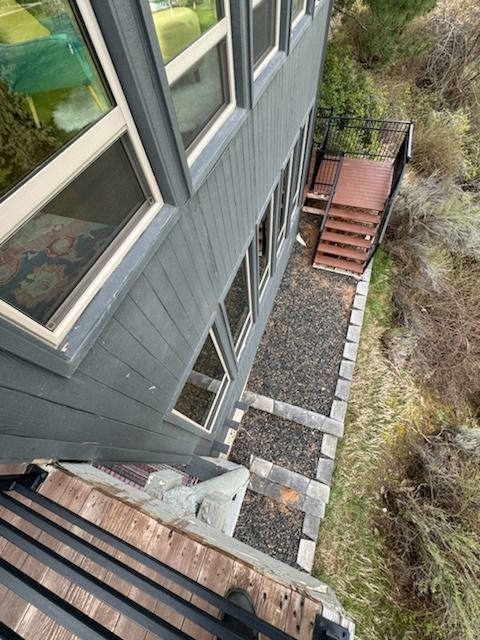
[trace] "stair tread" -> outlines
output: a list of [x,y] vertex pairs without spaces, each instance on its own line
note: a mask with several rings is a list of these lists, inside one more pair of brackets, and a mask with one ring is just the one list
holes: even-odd
[[309,213],[319,215],[323,215],[325,214],[325,210],[320,208],[305,206],[303,206],[302,211],[305,213]]
[[355,246],[369,249],[372,243],[372,239],[368,240],[357,236],[352,236],[340,233],[337,233],[328,231],[324,231],[322,235],[322,240],[339,244],[346,244],[351,246]]
[[339,256],[352,259],[359,260],[364,262],[368,256],[368,252],[345,247],[342,247],[324,242],[322,242],[318,245],[317,252],[321,252]]
[[364,272],[364,265],[354,262],[347,260],[325,255],[327,254],[317,253],[314,260],[314,265],[322,265],[349,271],[360,274]]
[[328,195],[324,194],[321,194],[313,192],[307,192],[307,193],[306,197],[311,199],[323,201],[327,201],[328,199]]
[[378,224],[381,219],[380,215],[367,212],[354,211],[346,209],[335,207],[331,207],[329,214],[330,216],[354,221],[374,224]]
[[325,228],[349,232],[367,236],[374,236],[376,232],[378,225],[374,227],[369,227],[354,223],[349,223],[336,220],[333,220],[329,218],[326,222]]

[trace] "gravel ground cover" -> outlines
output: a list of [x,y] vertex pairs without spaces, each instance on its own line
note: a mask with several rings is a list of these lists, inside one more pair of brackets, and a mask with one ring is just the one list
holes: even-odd
[[299,231],[307,246],[296,243],[256,357],[247,387],[254,392],[326,415],[330,413],[348,325],[349,314],[355,292],[356,280],[351,277],[315,269],[311,266],[318,239],[320,221],[318,217],[303,214]]
[[230,454],[230,460],[248,467],[250,466],[250,455],[262,458],[293,471],[311,478],[315,478],[316,470],[321,451],[322,433],[267,413],[253,409],[249,409],[243,418]]
[[299,541],[301,537],[304,514],[287,508],[267,497],[247,490],[235,531],[235,538],[266,554],[290,565],[296,565]]

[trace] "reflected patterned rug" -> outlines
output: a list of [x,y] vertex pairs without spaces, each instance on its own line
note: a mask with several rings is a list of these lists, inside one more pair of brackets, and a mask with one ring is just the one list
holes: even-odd
[[113,227],[99,223],[80,220],[42,212],[28,222],[0,247],[0,297],[9,304],[41,323],[45,323],[58,307],[89,267],[93,260],[106,246],[112,235]]

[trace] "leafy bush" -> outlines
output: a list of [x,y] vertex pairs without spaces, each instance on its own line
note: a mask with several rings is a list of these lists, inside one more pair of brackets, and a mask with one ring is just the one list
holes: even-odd
[[[328,47],[322,84],[320,94],[319,107],[333,109],[336,114],[345,114],[350,116],[380,118],[384,115],[386,102],[382,92],[376,85],[370,74],[360,67],[354,58],[351,47],[344,35],[339,34],[331,40]],[[319,137],[322,132],[318,132]]]
[[387,65],[408,54],[412,55],[412,49],[423,49],[423,43],[418,39],[404,37],[407,26],[416,17],[424,14],[432,9],[435,5],[437,0],[400,0],[394,3],[389,0],[365,0],[354,5],[354,12],[349,14],[348,25],[345,21],[358,60],[364,65],[370,68]]
[[397,559],[396,565],[397,583],[402,585],[409,599],[415,598],[429,620],[425,626],[426,636],[446,640],[477,640],[480,623],[480,521],[478,509],[480,478],[480,429],[462,427],[440,431],[436,435],[419,438],[411,447],[406,462],[405,478],[395,486],[387,488],[384,492],[388,515],[384,524],[387,534],[387,540]]

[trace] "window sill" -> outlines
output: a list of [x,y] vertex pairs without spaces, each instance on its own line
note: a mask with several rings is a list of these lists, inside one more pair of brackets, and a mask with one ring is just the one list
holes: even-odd
[[286,60],[286,54],[282,51],[278,51],[253,82],[252,101],[252,107],[254,107],[266,89]]
[[306,13],[299,19],[297,23],[291,31],[289,53],[292,52],[302,38],[304,34],[308,28],[312,23],[312,14]]
[[248,114],[247,110],[237,107],[220,128],[212,139],[203,148],[190,167],[192,183],[192,195],[196,192],[211,171],[230,142],[245,121]]
[[137,278],[178,218],[177,209],[164,204],[140,237],[134,244],[107,279],[83,312],[61,344],[56,348],[27,333],[20,328],[0,318],[0,347],[12,354],[64,377],[71,377],[84,358],[92,347]]

